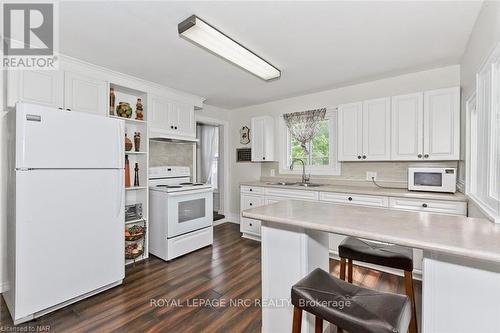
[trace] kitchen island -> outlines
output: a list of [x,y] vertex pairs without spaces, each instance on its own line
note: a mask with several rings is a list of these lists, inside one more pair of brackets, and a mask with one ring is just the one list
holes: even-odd
[[[292,308],[284,300],[289,299],[291,286],[318,266],[328,272],[328,233],[334,233],[424,249],[422,319],[420,330],[425,333],[470,332],[500,332],[500,304],[497,300],[500,295],[500,226],[483,219],[415,212],[409,212],[382,208],[360,207],[328,203],[288,200],[243,211],[242,216],[262,221],[262,299],[270,305],[262,308],[263,332],[291,332]],[[312,317],[308,316],[303,325],[304,332],[312,331]]]

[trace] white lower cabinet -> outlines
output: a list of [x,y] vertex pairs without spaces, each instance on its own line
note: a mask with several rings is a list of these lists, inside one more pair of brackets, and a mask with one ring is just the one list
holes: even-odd
[[[322,192],[306,190],[259,187],[251,186],[241,186],[240,199],[241,197],[241,211],[263,205],[272,204],[283,200],[294,199],[312,201],[316,201],[373,207],[390,208],[400,210],[429,212],[452,215],[467,215],[467,203],[458,201],[434,200],[430,200],[372,195],[342,193],[332,192]],[[240,229],[243,237],[260,240],[261,221],[240,217]],[[338,245],[347,237],[339,234],[330,234],[329,239],[329,246],[331,254],[338,255]],[[419,274],[422,269],[423,250],[413,249],[414,270]]]

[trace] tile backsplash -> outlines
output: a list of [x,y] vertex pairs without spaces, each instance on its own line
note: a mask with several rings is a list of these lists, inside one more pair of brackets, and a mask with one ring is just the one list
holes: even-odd
[[[407,171],[408,167],[452,167],[457,168],[458,161],[413,162],[403,162],[390,161],[386,162],[341,162],[341,176],[326,175],[316,176],[312,175],[310,179],[320,182],[332,182],[336,183],[340,182],[345,183],[345,182],[360,183],[362,184],[366,182],[366,172],[377,172],[377,181],[381,183],[388,184],[392,186],[407,187]],[[299,179],[301,175],[291,174],[279,174],[279,162],[261,163],[261,177],[264,179],[276,178]],[[275,176],[271,178],[271,170],[274,169]]]
[[152,167],[169,165],[167,166],[189,166],[192,174],[193,164],[193,149],[194,143],[177,143],[157,141],[153,141],[151,140],[149,144],[149,166]]

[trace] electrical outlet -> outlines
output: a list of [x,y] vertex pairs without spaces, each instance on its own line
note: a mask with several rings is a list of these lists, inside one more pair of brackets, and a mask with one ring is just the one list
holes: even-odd
[[372,176],[373,178],[373,180],[377,180],[377,173],[375,172],[371,172],[367,171],[366,174],[366,180],[372,181]]
[[270,176],[273,177],[275,176],[275,169],[271,169],[270,172]]

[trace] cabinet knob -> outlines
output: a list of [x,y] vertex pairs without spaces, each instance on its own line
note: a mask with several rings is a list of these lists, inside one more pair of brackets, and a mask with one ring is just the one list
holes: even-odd
[[253,226],[253,224],[251,223],[248,225]]
[[71,111],[71,109],[69,108],[65,109],[68,111]]
[[175,126],[176,131],[177,130],[177,126]]
[[361,158],[366,159],[367,158],[366,155],[362,155],[364,156]]
[[424,204],[423,202],[422,207],[427,208],[428,206],[425,202]]
[[352,201],[354,199],[352,197],[348,197],[348,201]]
[[170,126],[171,129],[174,129],[174,126]]
[[61,107],[57,108],[60,110],[63,110],[63,108]]
[[253,204],[251,203],[248,205],[253,206]]
[[425,154],[424,157],[424,158],[428,158],[429,156],[429,154]]
[[361,159],[361,156],[359,155],[356,157],[359,159]]
[[249,191],[253,191],[253,189],[249,189]]
[[267,158],[263,157],[263,161],[264,160]]
[[418,154],[418,156],[417,154],[418,158],[422,158],[422,154]]

